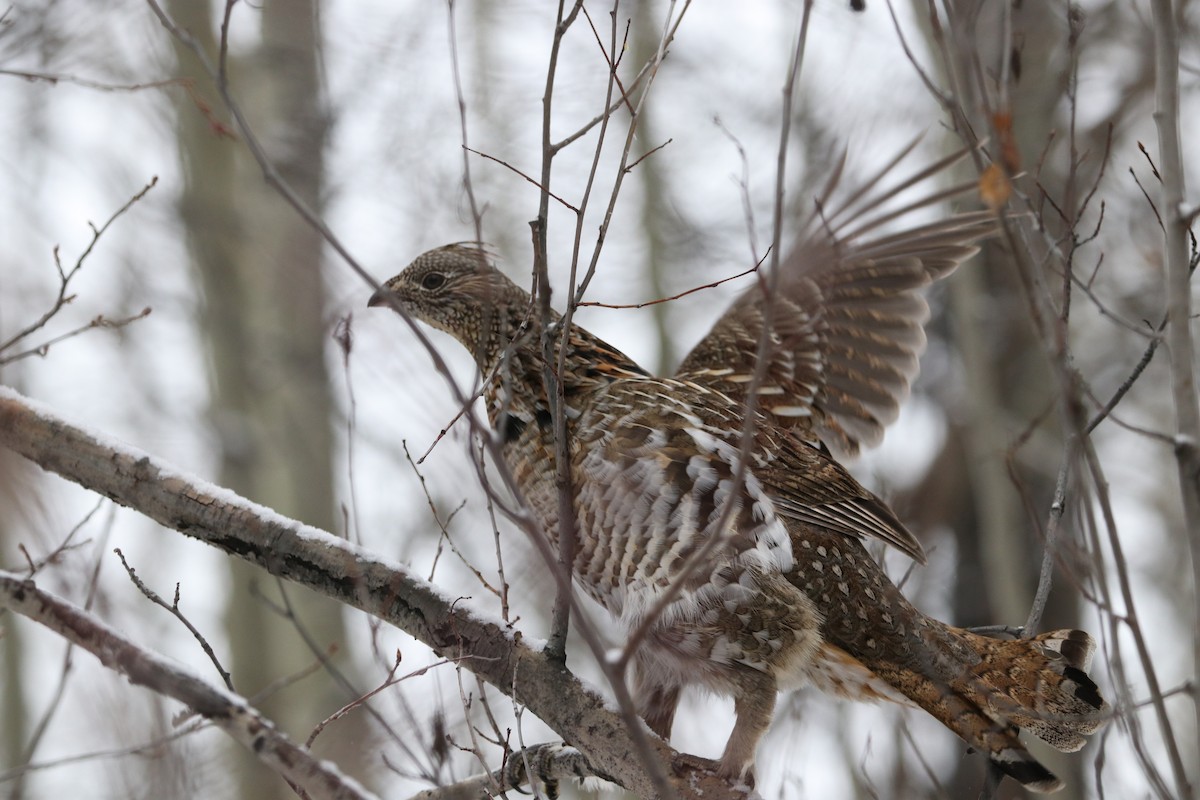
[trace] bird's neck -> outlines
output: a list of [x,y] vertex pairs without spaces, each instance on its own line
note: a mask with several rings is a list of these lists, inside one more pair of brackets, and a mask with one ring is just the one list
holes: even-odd
[[[577,325],[571,325],[567,336],[563,337],[559,316],[555,314],[549,329],[544,329],[539,320],[525,319],[507,329],[499,329],[491,339],[492,345],[479,351],[477,361],[489,383],[486,390],[489,417],[494,427],[502,427],[505,415],[515,416],[526,422],[537,421],[544,423],[549,419],[550,409],[546,387],[547,376],[560,384],[570,420],[573,401],[623,378],[644,377],[648,374],[621,352]],[[543,331],[552,339],[547,344]],[[547,350],[552,361],[547,366]],[[563,353],[564,337],[567,349]]]

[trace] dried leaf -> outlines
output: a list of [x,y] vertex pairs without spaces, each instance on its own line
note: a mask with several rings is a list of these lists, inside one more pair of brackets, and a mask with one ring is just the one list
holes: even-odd
[[1011,184],[1003,169],[997,164],[993,163],[986,168],[980,177],[979,184],[980,198],[993,211],[999,211],[1005,204],[1011,194]]

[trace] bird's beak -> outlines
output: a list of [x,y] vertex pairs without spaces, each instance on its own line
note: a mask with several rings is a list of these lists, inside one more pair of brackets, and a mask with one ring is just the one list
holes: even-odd
[[391,304],[394,294],[385,286],[373,293],[368,302],[368,307],[387,306]]

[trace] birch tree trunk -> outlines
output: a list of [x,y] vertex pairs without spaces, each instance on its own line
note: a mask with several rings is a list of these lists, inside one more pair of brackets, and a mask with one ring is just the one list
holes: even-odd
[[[267,184],[239,141],[218,131],[185,99],[179,109],[179,145],[187,181],[180,210],[203,295],[201,325],[212,371],[210,419],[221,449],[220,481],[257,501],[323,529],[336,530],[332,467],[334,409],[324,351],[331,328],[325,315],[321,238]],[[323,155],[329,126],[320,78],[320,35],[317,3],[270,0],[261,7],[261,39],[253,53],[230,63],[229,80],[282,178],[319,215],[323,204]],[[345,640],[340,608],[302,589],[279,586],[245,563],[233,562],[226,616],[235,684],[249,695],[309,663]],[[306,685],[292,687],[263,704],[266,712],[297,738],[354,695],[325,681],[322,691]],[[215,60],[218,51],[211,3],[171,2],[171,14],[200,40]],[[261,769],[246,769],[240,786],[243,798],[291,797],[293,792],[275,776]],[[176,45],[180,66],[199,88],[209,86],[190,52]],[[283,619],[271,605],[290,608],[292,619]]]

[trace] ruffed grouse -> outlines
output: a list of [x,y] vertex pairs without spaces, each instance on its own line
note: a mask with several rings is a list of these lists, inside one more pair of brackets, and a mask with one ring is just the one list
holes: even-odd
[[[925,563],[921,546],[883,501],[861,486],[831,455],[877,442],[915,374],[928,307],[916,290],[951,271],[996,229],[992,215],[971,212],[885,236],[876,232],[893,215],[881,210],[894,191],[875,198],[861,190],[835,209],[822,197],[795,254],[784,262],[771,298],[757,285],[741,296],[669,379],[652,376],[617,350],[576,325],[554,334],[569,347],[560,379],[565,396],[574,507],[578,530],[573,573],[578,584],[631,631],[639,627],[672,582],[683,581],[677,596],[656,616],[634,659],[638,709],[652,730],[668,738],[682,687],[694,683],[735,698],[736,722],[718,767],[726,776],[750,779],[756,745],[770,722],[778,690],[807,683],[853,698],[907,700],[926,710],[1013,778],[1034,791],[1055,791],[1063,783],[1032,757],[1017,737],[1021,728],[1063,751],[1077,751],[1107,717],[1107,706],[1086,671],[1096,645],[1084,631],[1060,630],[1021,640],[993,639],[931,619],[908,603],[863,546],[874,537]],[[370,299],[370,305],[391,305],[457,338],[474,355],[486,381],[487,410],[517,484],[548,537],[556,542],[558,510],[552,417],[544,388],[541,327],[529,294],[496,270],[481,247],[456,243],[423,254]],[[765,369],[754,379],[767,302],[773,303]],[[749,389],[757,391],[753,439],[742,447]],[[684,564],[715,536],[719,538],[698,567],[685,574]],[[953,191],[931,196],[908,207],[929,206]],[[907,186],[946,165],[941,162],[903,184]]]

